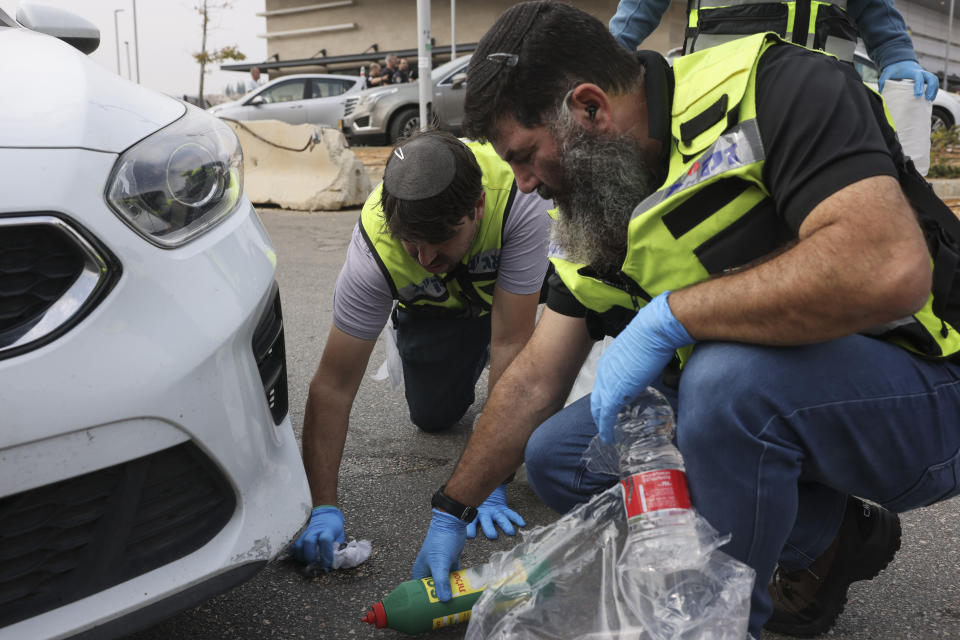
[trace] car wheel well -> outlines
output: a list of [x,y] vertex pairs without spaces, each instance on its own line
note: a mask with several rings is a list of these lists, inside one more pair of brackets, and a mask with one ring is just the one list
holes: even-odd
[[[391,117],[387,128],[389,144],[394,144],[400,139],[411,135],[415,130],[419,128],[419,104],[409,104],[396,109],[394,113]],[[416,126],[411,126],[414,121]]]
[[956,124],[952,115],[947,108],[933,105],[931,115],[931,129],[936,130],[942,127],[945,128],[950,128]]

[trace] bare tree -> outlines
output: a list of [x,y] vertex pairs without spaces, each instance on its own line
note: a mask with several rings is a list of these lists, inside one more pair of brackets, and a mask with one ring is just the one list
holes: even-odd
[[201,4],[194,8],[202,16],[202,35],[201,50],[192,55],[200,65],[200,78],[198,96],[199,105],[204,105],[204,79],[207,65],[216,62],[221,62],[225,60],[243,60],[247,57],[234,45],[228,45],[212,51],[207,51],[207,36],[211,14],[232,7],[231,3],[226,1],[220,2],[213,2],[209,0],[202,0]]

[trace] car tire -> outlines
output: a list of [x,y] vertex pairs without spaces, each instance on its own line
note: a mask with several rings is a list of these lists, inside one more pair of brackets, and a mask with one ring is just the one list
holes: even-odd
[[941,107],[935,106],[932,108],[931,119],[931,132],[935,132],[942,129],[947,129],[955,125],[955,123],[951,114],[945,109]]
[[400,139],[409,136],[420,128],[420,124],[419,107],[410,107],[403,109],[396,114],[391,122],[389,130],[389,143],[394,144]]

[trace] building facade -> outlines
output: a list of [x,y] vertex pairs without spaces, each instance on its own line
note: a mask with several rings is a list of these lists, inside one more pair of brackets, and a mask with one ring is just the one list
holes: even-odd
[[[332,72],[353,73],[392,52],[408,57],[412,65],[417,63],[417,0],[265,0],[265,9],[260,14],[266,18],[266,33],[259,35],[267,40],[268,60],[224,65],[224,69],[243,71],[257,65],[272,78],[291,73],[314,72]],[[907,21],[921,65],[942,77],[945,69],[951,77],[951,89],[960,87],[960,47],[952,42],[960,39],[960,29],[949,29],[950,0],[899,0],[895,5]],[[434,44],[433,66],[449,60],[452,36],[457,54],[468,53],[500,14],[515,2],[508,0],[431,0],[431,33]],[[663,53],[683,45],[687,0],[673,0],[660,25],[641,46]],[[606,23],[616,11],[617,0],[583,0],[572,3]],[[946,57],[948,39],[951,41],[949,62]],[[955,24],[960,15],[954,15]]]

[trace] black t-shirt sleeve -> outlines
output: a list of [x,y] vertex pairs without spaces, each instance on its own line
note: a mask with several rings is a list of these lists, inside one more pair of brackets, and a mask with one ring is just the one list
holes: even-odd
[[562,315],[574,317],[585,317],[587,313],[587,309],[576,299],[556,273],[551,273],[548,278],[548,291],[546,305],[553,311]]
[[866,178],[881,175],[898,176],[893,156],[901,152],[893,129],[882,118],[883,110],[880,102],[862,82],[851,64],[794,46],[783,45],[771,48],[761,59],[757,73],[757,119],[765,151],[764,180],[780,213],[789,227],[796,233],[807,215],[821,202],[844,187]]

